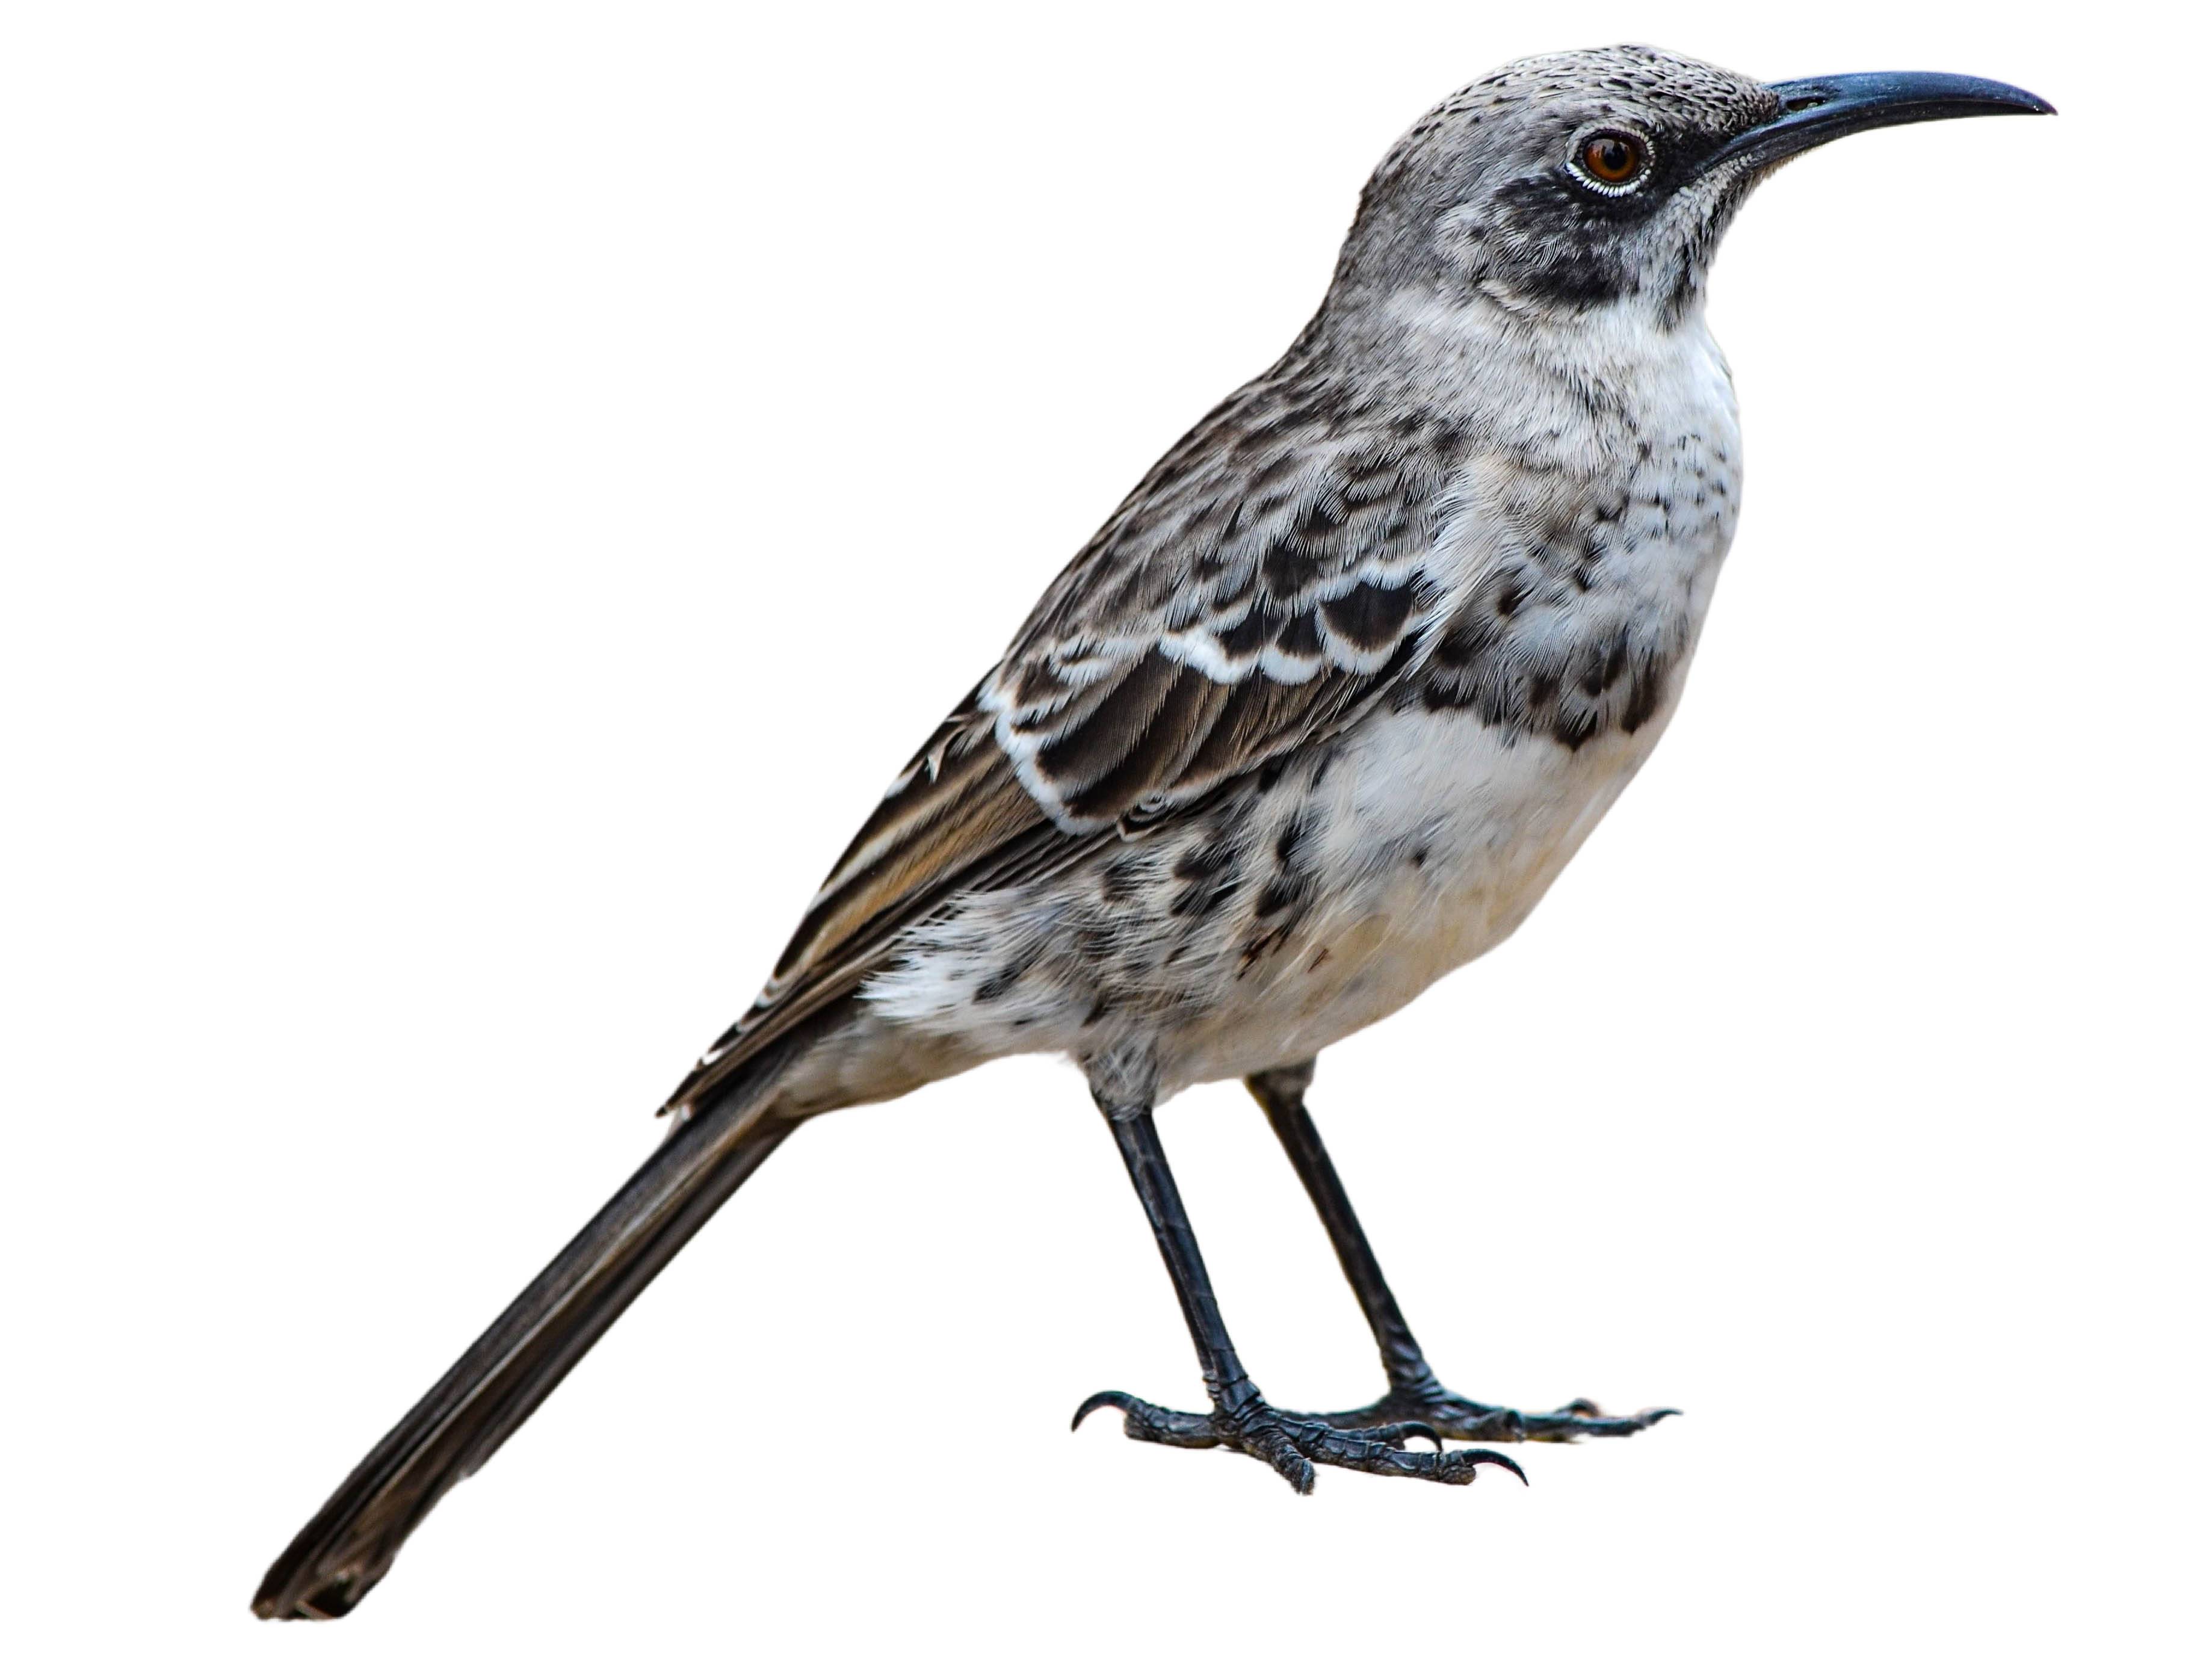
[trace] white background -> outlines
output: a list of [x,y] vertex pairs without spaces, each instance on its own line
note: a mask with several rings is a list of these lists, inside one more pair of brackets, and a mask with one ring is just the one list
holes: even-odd
[[[1571,9],[1364,3],[1104,9],[24,6],[0,42],[4,1031],[8,1633],[20,1653],[2176,1653],[2203,1641],[2204,1006],[2203,51],[2147,9],[1587,3]],[[1154,454],[1285,344],[1316,305],[1365,170],[1431,100],[1510,57],[1638,37],[1763,75],[1942,67],[2016,81],[2065,112],[1856,137],[1790,168],[1751,204],[1719,263],[1711,307],[1746,411],[1749,501],[1686,704],[1656,759],[1518,939],[1324,1060],[1315,1106],[1395,1286],[1448,1382],[1520,1407],[1677,1405],[1688,1413],[1634,1443],[1526,1449],[1531,1480],[1446,1491],[1327,1471],[1304,1502],[1255,1463],[1137,1445],[1068,1413],[1098,1387],[1201,1401],[1174,1301],[1109,1140],[1064,1065],[1014,1062],[805,1130],[760,1175],[343,1626],[257,1627],[246,1604],[263,1567],[358,1456],[655,1142],[651,1107],[755,988],[815,882],[894,770]],[[1163,1126],[1245,1358],[1273,1398],[1311,1408],[1364,1401],[1379,1381],[1351,1298],[1257,1111],[1227,1086],[1179,1101]]]

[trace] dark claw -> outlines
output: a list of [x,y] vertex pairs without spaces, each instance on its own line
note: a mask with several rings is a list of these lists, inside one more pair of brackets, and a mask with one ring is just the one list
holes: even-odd
[[1527,1475],[1516,1462],[1504,1454],[1484,1449],[1455,1450],[1450,1455],[1475,1462],[1487,1463],[1503,1468],[1514,1474],[1525,1487],[1529,1484]]
[[1125,1392],[1108,1390],[1099,1392],[1086,1399],[1078,1408],[1071,1423],[1071,1433],[1078,1429],[1089,1414],[1103,1406],[1111,1406],[1127,1413],[1133,1406],[1141,1403]]

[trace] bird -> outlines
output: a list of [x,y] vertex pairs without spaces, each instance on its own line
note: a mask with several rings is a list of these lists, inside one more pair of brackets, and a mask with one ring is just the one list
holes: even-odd
[[[1735,394],[1704,305],[1716,246],[1753,188],[1793,156],[1860,131],[1946,118],[2055,112],[2042,98],[1992,80],[1937,73],[1854,73],[1765,82],[1653,47],[1625,46],[1528,58],[1473,82],[1429,110],[1387,153],[1366,184],[1320,308],[1279,361],[1216,406],[1163,455],[1045,592],[1003,654],[915,754],[836,862],[755,1002],[703,1054],[662,1109],[671,1127],[647,1162],[342,1484],[268,1571],[252,1606],[262,1618],[336,1618],[359,1604],[442,1495],[490,1457],[713,1212],[801,1124],[829,1110],[899,1097],[1000,1056],[1047,1051],[1073,1059],[1125,1164],[1188,1327],[1208,1403],[1188,1411],[1106,1390],[1077,1411],[1116,1410],[1133,1439],[1249,1455],[1306,1492],[1318,1465],[1462,1486],[1486,1468],[1522,1472],[1496,1443],[1636,1435],[1671,1412],[1520,1411],[1461,1396],[1437,1378],[1390,1291],[1306,1105],[1317,1056],[1511,935],[1650,755],[1674,713],[1737,519],[1742,472]],[[1370,1406],[1305,1413],[1272,1402],[1238,1358],[1156,1128],[1156,1108],[1194,1084],[1244,1079],[1313,1202],[1376,1340],[1387,1386]]]

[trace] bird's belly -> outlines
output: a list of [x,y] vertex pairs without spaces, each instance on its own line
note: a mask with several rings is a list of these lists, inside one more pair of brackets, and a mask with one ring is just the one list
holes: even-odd
[[1206,1017],[1178,1033],[1162,1069],[1175,1085],[1237,1076],[1304,1057],[1398,1010],[1440,978],[1495,947],[1520,926],[1647,757],[1664,726],[1666,710],[1633,732],[1610,732],[1572,749],[1541,736],[1512,736],[1462,714],[1407,710],[1367,722],[1313,793],[1322,822],[1313,903],[1280,939],[1269,942]]
[[1441,977],[1492,948],[1521,924],[1643,762],[1665,726],[1672,696],[1632,733],[1613,729],[1571,748],[1548,736],[1486,726],[1470,711],[1380,710],[1264,789],[1256,786],[1206,815],[1032,884],[969,895],[954,911],[910,932],[890,968],[863,988],[864,1018],[811,1061],[806,1091],[829,1105],[886,1097],[1002,1054],[1145,1052],[1157,1068],[1158,1095],[1303,1059],[1400,1008]]

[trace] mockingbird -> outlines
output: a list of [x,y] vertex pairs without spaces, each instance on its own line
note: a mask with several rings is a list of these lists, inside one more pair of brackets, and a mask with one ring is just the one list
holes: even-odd
[[[1194,1340],[1212,1409],[1189,1413],[1103,1392],[1135,1439],[1245,1452],[1305,1492],[1317,1463],[1459,1485],[1505,1455],[1442,1443],[1631,1435],[1668,1413],[1607,1416],[1584,1400],[1542,1415],[1477,1403],[1440,1385],[1395,1303],[1304,1103],[1319,1050],[1389,1013],[1517,927],[1650,751],[1674,708],[1738,512],[1740,442],[1729,374],[1703,319],[1707,265],[1752,187],[1792,155],[1852,131],[1953,117],[2051,112],[2042,100],[2002,83],[1941,74],[1856,74],[1767,84],[1645,47],[1530,58],[1476,82],[1431,109],[1390,149],[1368,183],[1322,307],[1279,362],[1218,405],[1162,458],[1050,587],[1000,660],[926,743],[838,860],[757,1000],[674,1092],[668,1138],[606,1206],[361,1464],[270,1569],[252,1604],[262,1617],[341,1616],[381,1578],[404,1540],[450,1486],[480,1467],[713,1212],[801,1121],[1019,1052],[1062,1051],[1079,1061],[1145,1206]],[[1191,1084],[1244,1078],[1314,1200],[1380,1346],[1388,1391],[1356,1411],[1290,1413],[1267,1401],[1233,1348],[1152,1121],[1156,1105]]]

